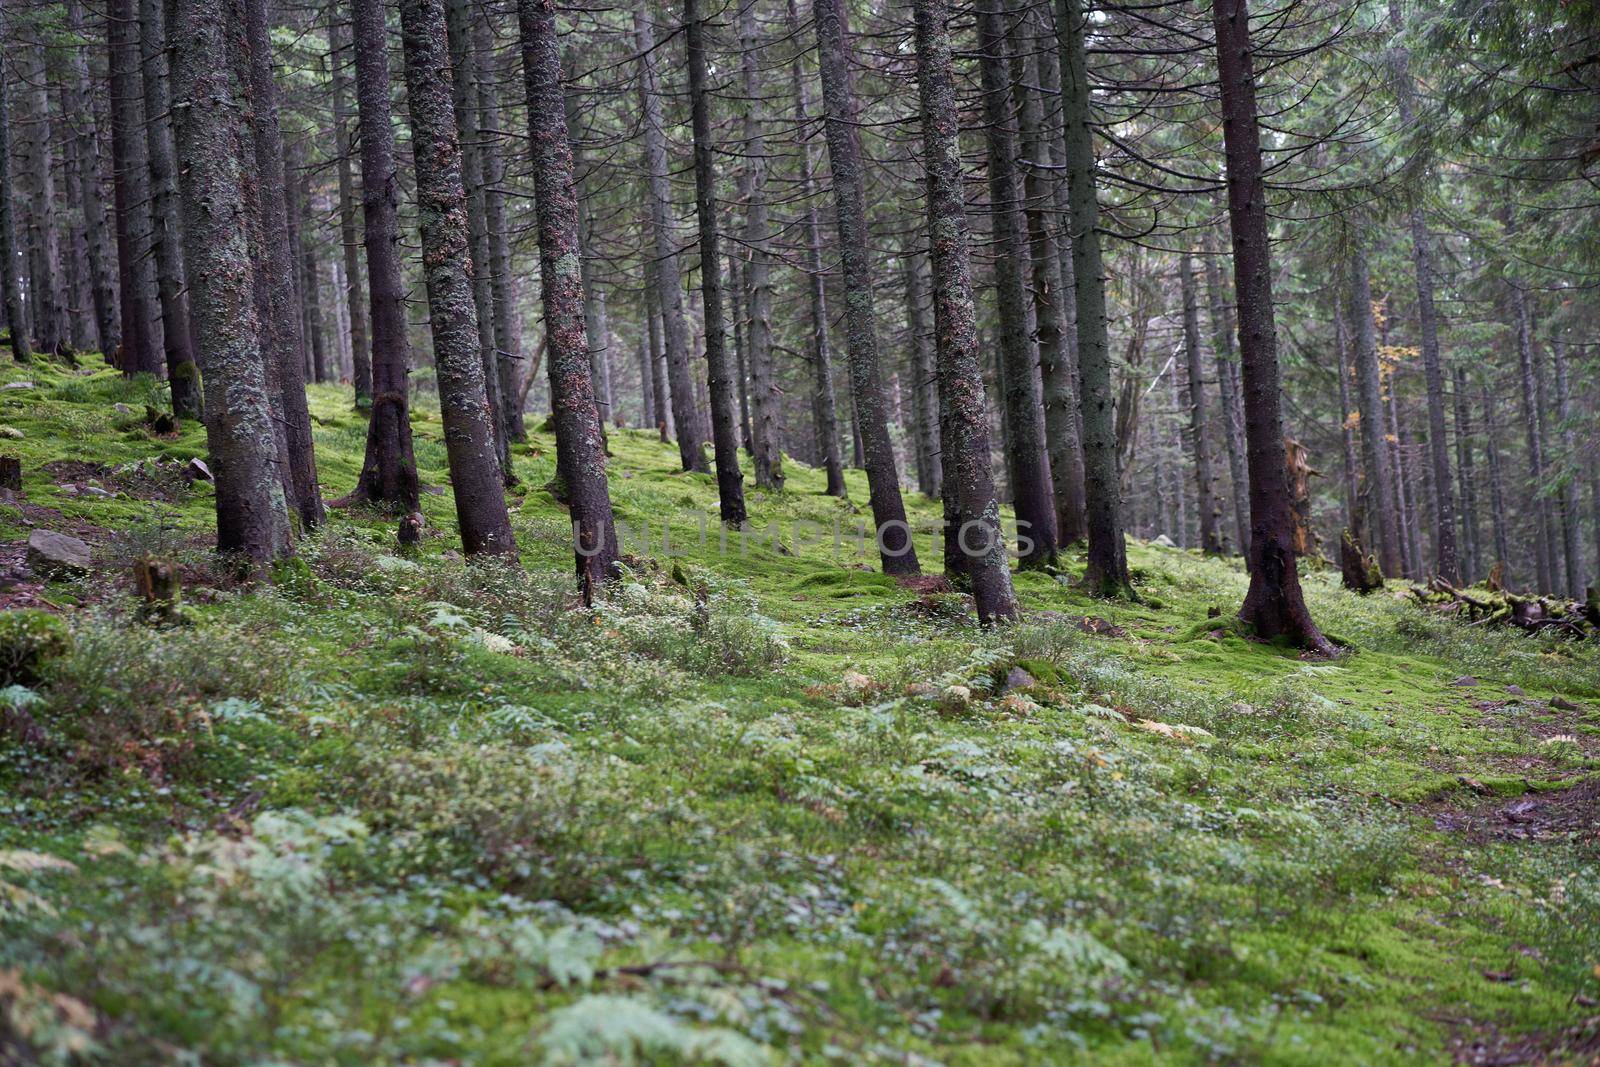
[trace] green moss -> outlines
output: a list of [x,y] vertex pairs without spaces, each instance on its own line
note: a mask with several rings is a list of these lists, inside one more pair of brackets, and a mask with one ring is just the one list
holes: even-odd
[[66,623],[59,617],[46,611],[31,609],[16,609],[0,612],[0,685],[33,685],[49,662],[67,653],[71,647],[71,633]]
[[[1505,1034],[1564,1026],[1574,993],[1592,994],[1600,919],[1582,853],[1551,841],[1485,846],[1434,826],[1437,802],[1462,807],[1581,781],[1579,763],[1538,743],[1527,707],[1495,706],[1507,685],[1592,703],[1600,677],[1595,649],[1461,627],[1385,597],[1355,598],[1322,572],[1303,578],[1313,616],[1362,650],[1322,664],[1247,638],[1233,616],[1248,584],[1241,563],[1128,543],[1143,600],[1097,600],[1051,574],[1017,574],[1023,625],[980,632],[961,598],[900,587],[853,544],[869,493],[862,471],[846,471],[849,501],[826,496],[823,472],[789,459],[784,494],[750,493],[753,526],[781,525],[783,547],[719,543],[714,479],[681,473],[676,448],[649,431],[611,429],[611,496],[637,543],[626,589],[589,611],[573,610],[568,516],[540,490],[555,474],[553,437],[537,430],[515,452],[520,573],[502,574],[445,557],[458,547],[449,493],[422,496],[431,536],[413,561],[396,562],[392,519],[339,508],[270,586],[246,592],[186,579],[189,628],[132,635],[160,649],[102,674],[80,657],[72,696],[46,672],[37,721],[83,731],[117,708],[128,727],[113,773],[0,740],[0,847],[68,856],[77,869],[14,877],[57,911],[7,918],[0,968],[115,1017],[108,1056],[139,1063],[184,1049],[206,1060],[528,1063],[561,1009],[594,995],[617,997],[608,1025],[641,1004],[689,1027],[728,1026],[810,1061],[878,1055],[953,1063],[1428,1062],[1448,1058],[1449,1018],[1491,1022]],[[0,391],[0,421],[21,428],[26,497],[117,533],[151,517],[151,500],[70,498],[47,465],[81,456],[86,437],[107,465],[205,454],[201,428],[185,424],[175,442],[121,437],[111,405],[142,409],[155,383],[126,380],[89,358],[84,370],[0,365],[0,380],[34,379],[26,399]],[[365,430],[348,390],[314,385],[309,395],[324,493],[345,494],[359,473]],[[196,574],[204,576],[215,497],[199,486],[162,505]],[[441,421],[425,390],[412,410],[422,482],[447,485]],[[244,683],[209,651],[270,634],[274,687]],[[1005,701],[996,690],[1012,665],[1038,680],[1041,700]],[[117,599],[86,585],[78,632]],[[935,525],[940,503],[908,493],[911,522]],[[930,574],[942,556],[926,532],[915,547]],[[1128,636],[1083,633],[1089,615]],[[1071,550],[1061,573],[1082,573],[1083,551]],[[0,510],[9,538],[22,536],[19,516]],[[103,848],[108,826],[133,856]]]

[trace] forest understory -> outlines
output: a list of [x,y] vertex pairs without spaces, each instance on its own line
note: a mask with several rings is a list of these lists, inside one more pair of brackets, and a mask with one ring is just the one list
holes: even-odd
[[[1241,561],[1129,539],[1135,599],[1088,598],[1076,549],[1053,571],[1017,571],[1020,621],[980,629],[965,598],[936,577],[897,581],[830,535],[863,520],[866,481],[850,469],[847,501],[826,495],[824,472],[790,460],[782,492],[747,489],[751,528],[780,527],[781,541],[718,549],[716,477],[687,471],[654,431],[610,429],[610,494],[619,524],[654,527],[649,553],[624,538],[621,586],[585,607],[573,587],[570,518],[552,496],[554,437],[539,425],[512,451],[518,486],[508,497],[521,566],[459,558],[436,394],[418,391],[411,412],[425,534],[402,551],[390,515],[342,506],[263,582],[243,585],[213,552],[215,503],[200,426],[150,427],[144,409],[165,391],[87,358],[0,367],[0,430],[22,483],[0,511],[6,732],[0,739],[0,1059],[7,1063],[770,1063],[1590,1063],[1600,1049],[1600,879],[1596,875],[1600,668],[1595,641],[1476,625],[1419,606],[1401,582],[1364,597],[1340,588],[1337,569],[1303,564],[1307,603],[1342,653],[1331,659],[1244,637],[1233,616],[1248,584]],[[329,499],[357,482],[367,429],[347,387],[309,388],[318,471]],[[68,533],[93,546],[88,565],[42,576],[26,545],[37,531]],[[177,600],[150,598],[149,561],[178,581]],[[912,523],[938,521],[938,502],[907,495]]]

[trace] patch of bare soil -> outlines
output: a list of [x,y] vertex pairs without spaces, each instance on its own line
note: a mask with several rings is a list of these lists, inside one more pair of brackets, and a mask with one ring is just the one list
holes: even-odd
[[1567,788],[1530,792],[1514,797],[1489,797],[1471,806],[1441,805],[1432,812],[1433,823],[1438,829],[1463,835],[1478,843],[1513,841],[1563,841],[1600,843],[1600,777],[1591,777]]
[[1447,1043],[1453,1062],[1468,1067],[1516,1067],[1523,1064],[1538,1067],[1560,1065],[1600,1065],[1600,1016],[1588,1018],[1573,1026],[1557,1030],[1520,1034],[1505,1034],[1491,1024],[1465,1023]]

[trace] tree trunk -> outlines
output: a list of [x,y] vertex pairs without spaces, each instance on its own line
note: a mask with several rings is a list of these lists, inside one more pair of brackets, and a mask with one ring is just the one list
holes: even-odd
[[1218,528],[1218,511],[1215,501],[1211,454],[1208,436],[1208,418],[1204,392],[1197,294],[1190,252],[1185,248],[1180,258],[1180,283],[1183,311],[1184,346],[1187,368],[1189,419],[1197,489],[1198,528],[1200,547],[1205,554],[1220,554],[1225,550]]
[[[1434,511],[1435,572],[1451,585],[1460,583],[1460,566],[1455,534],[1455,501],[1450,475],[1446,436],[1444,383],[1438,337],[1432,243],[1420,201],[1412,191],[1408,211],[1412,239],[1421,348],[1426,384],[1431,468],[1436,504]],[[1408,52],[1402,47],[1395,48],[1393,57],[1396,79],[1396,97],[1402,126],[1409,128],[1416,122]],[[1397,36],[1404,28],[1398,0],[1387,0],[1391,27]]]
[[692,118],[706,361],[721,522],[736,528],[746,523],[742,473],[739,464],[739,427],[732,371],[727,358],[713,152],[707,92],[707,67],[704,45],[704,26],[698,11],[698,0],[685,0],[684,12]]
[[654,244],[654,270],[658,304],[661,310],[671,405],[683,470],[705,472],[710,468],[703,448],[704,436],[694,397],[694,382],[690,364],[683,296],[671,210],[668,157],[665,138],[662,101],[656,70],[656,41],[648,13],[636,7],[633,17],[635,38],[639,56],[643,146],[650,201],[650,214]]
[[15,140],[17,184],[25,194],[27,206],[23,234],[31,280],[29,293],[33,348],[51,355],[59,350],[63,343],[64,314],[57,295],[61,290],[59,269],[62,257],[55,211],[55,194],[51,145],[51,123],[43,47],[17,41],[9,45],[13,56],[24,57],[27,65],[17,82],[20,119]]
[[1352,537],[1358,538],[1365,524],[1358,489],[1358,469],[1357,450],[1352,429],[1352,411],[1350,398],[1352,373],[1350,364],[1345,317],[1340,311],[1340,301],[1336,286],[1333,313],[1337,364],[1342,466],[1344,527]]
[[[0,299],[3,299],[13,358],[17,363],[31,360],[31,347],[28,340],[29,332],[17,270],[17,251],[15,237],[15,211],[17,187],[10,176],[10,163],[9,58],[4,47],[0,47]],[[4,39],[6,22],[4,9],[0,7],[0,44]]]
[[312,200],[310,180],[302,169],[299,185],[299,208],[298,231],[300,236],[301,262],[300,281],[309,341],[311,349],[311,367],[314,380],[321,385],[337,380],[324,337],[324,321],[320,285],[320,270],[314,241]]
[[1548,593],[1554,590],[1553,561],[1550,546],[1550,521],[1548,500],[1543,491],[1545,479],[1544,444],[1532,334],[1533,329],[1524,291],[1513,284],[1511,288],[1511,300],[1515,323],[1523,417],[1527,438],[1530,494],[1533,506],[1536,577],[1539,592]]
[[495,36],[487,10],[478,10],[472,21],[472,38],[480,76],[476,79],[477,137],[481,144],[484,187],[484,206],[488,245],[490,293],[494,324],[496,390],[491,392],[491,401],[498,395],[502,433],[506,439],[505,454],[509,476],[509,443],[527,438],[519,386],[523,357],[522,329],[506,211],[506,170],[495,53]]
[[1347,300],[1347,314],[1352,326],[1364,474],[1363,484],[1364,510],[1376,529],[1379,564],[1385,577],[1399,577],[1403,569],[1401,535],[1397,511],[1390,453],[1388,449],[1382,384],[1372,317],[1370,284],[1365,251],[1357,242],[1349,252]]
[[221,4],[199,0],[175,0],[169,6],[173,63],[172,80],[178,151],[185,164],[180,173],[188,281],[193,294],[196,332],[205,357],[205,426],[215,484],[219,552],[238,553],[255,568],[293,550],[290,518],[282,486],[256,315],[254,270],[261,257],[250,241],[249,208],[243,188],[253,179],[247,167],[248,85],[236,82],[227,56],[247,47],[239,31],[244,15],[234,0]]
[[408,513],[418,510],[418,480],[409,419],[408,364],[404,284],[399,253],[398,192],[383,0],[354,0],[354,38],[366,251],[373,351],[372,366],[374,396],[361,475],[351,497]]
[[999,0],[983,0],[978,15],[978,27],[990,214],[995,242],[994,268],[1000,341],[999,356],[1005,368],[1006,452],[1018,532],[1018,567],[1038,570],[1055,564],[1056,556],[1055,503],[1045,452],[1043,412],[1038,389],[1037,357],[1030,331],[1023,272],[1030,264],[1019,203],[1016,139],[1012,125],[1008,51]]
[[345,63],[337,54],[349,47],[349,32],[343,19],[337,12],[330,27],[333,111],[337,157],[340,227],[345,283],[345,301],[348,326],[356,410],[369,410],[372,402],[372,362],[365,302],[363,298],[361,255],[357,234],[357,208],[351,159],[353,149],[349,128],[349,77]]
[[1419,579],[1421,574],[1421,562],[1417,536],[1418,526],[1414,504],[1414,484],[1406,461],[1407,441],[1399,419],[1393,372],[1387,378],[1383,409],[1387,423],[1386,435],[1391,455],[1395,497],[1393,503],[1398,519],[1402,547],[1404,576],[1409,579]]
[[[596,275],[597,260],[590,245],[592,225],[585,195],[585,186],[582,169],[575,173],[576,193],[580,207],[579,217],[585,303],[586,342],[590,363],[596,407],[603,439],[613,411],[610,356],[610,334],[606,295]],[[581,169],[582,163],[580,148],[574,142],[574,166]],[[569,123],[572,98],[568,95]]]
[[1239,312],[1239,339],[1243,377],[1251,513],[1250,586],[1239,616],[1263,640],[1285,640],[1292,645],[1330,656],[1335,649],[1318,629],[1303,601],[1292,540],[1293,520],[1285,460],[1266,209],[1248,13],[1245,0],[1216,0],[1213,10],[1224,133],[1227,183]]
[[779,434],[779,394],[773,360],[771,335],[773,310],[771,272],[770,229],[766,188],[767,162],[764,135],[765,115],[760,66],[762,58],[753,2],[745,4],[740,16],[741,58],[746,109],[744,124],[745,183],[746,241],[749,257],[744,279],[748,314],[746,336],[749,356],[750,440],[756,485],[779,492],[785,484]]
[[156,293],[154,262],[149,256],[150,230],[148,163],[145,141],[141,134],[144,122],[140,82],[138,30],[134,0],[109,0],[107,14],[108,66],[118,269],[120,295],[122,352],[118,364],[125,374],[158,373],[161,367],[161,347],[156,338],[153,301]]
[[[77,192],[84,220],[86,252],[99,348],[109,361],[120,341],[115,292],[107,260],[107,224],[102,184],[100,138],[93,107],[83,107],[78,114],[74,125],[80,180]],[[77,47],[69,50],[72,89],[85,101],[91,100],[95,92],[89,69],[87,48]],[[68,0],[67,9],[69,30],[76,36],[83,37],[85,30],[80,0]]]
[[1091,594],[1099,596],[1132,596],[1121,517],[1121,476],[1117,446],[1105,293],[1105,276],[1101,256],[1089,85],[1085,46],[1086,18],[1080,0],[1057,0],[1057,31],[1059,39],[1065,148],[1064,163],[1068,181],[1078,344],[1079,388],[1088,546],[1084,583]]
[[155,262],[165,365],[175,417],[200,418],[201,388],[192,345],[193,334],[185,294],[186,283],[180,245],[182,238],[177,201],[177,180],[168,79],[169,54],[161,0],[139,0],[146,147],[152,194],[152,252]]
[[[744,271],[737,248],[729,258],[729,299],[732,321],[731,325],[735,356],[735,380],[737,387],[741,447],[748,452],[752,451],[748,381],[749,371],[745,335],[745,305],[746,299]],[[739,185],[742,194],[744,180],[741,174]]]
[[1012,90],[1019,119],[1023,160],[1022,183],[1030,265],[1033,311],[1042,390],[1043,426],[1058,547],[1082,541],[1085,533],[1082,447],[1079,434],[1075,355],[1069,343],[1065,307],[1067,292],[1061,274],[1062,262],[1054,213],[1055,201],[1047,171],[1052,161],[1050,138],[1046,137],[1039,58],[1052,53],[1039,38],[1019,33],[1012,54]]
[[1210,227],[1206,227],[1202,240],[1202,250],[1208,301],[1208,314],[1224,424],[1224,437],[1228,458],[1231,491],[1239,553],[1249,558],[1249,523],[1248,480],[1245,468],[1245,447],[1234,341],[1235,331],[1217,260],[1219,255]]
[[1468,585],[1482,573],[1480,555],[1474,451],[1472,444],[1465,369],[1456,366],[1452,371],[1453,408],[1461,507],[1460,514],[1463,572],[1462,577]]
[[912,404],[919,490],[929,497],[940,497],[943,478],[939,441],[939,417],[932,327],[929,321],[930,294],[924,266],[925,256],[907,250],[902,255],[906,294],[909,341]]
[[652,386],[654,357],[650,336],[651,330],[647,327],[641,331],[638,346],[638,355],[637,368],[640,385],[641,407],[641,427],[654,427],[657,420],[654,399],[654,391]]
[[644,275],[645,307],[650,364],[650,378],[649,387],[652,395],[655,424],[663,444],[673,438],[673,420],[663,342],[662,318],[658,302],[658,289],[655,277],[656,266],[650,261],[649,254],[641,249],[641,260]]
[[509,443],[504,431],[503,410],[495,342],[485,179],[481,137],[476,116],[478,100],[479,60],[472,43],[471,24],[474,14],[469,0],[449,0],[446,17],[448,42],[452,109],[459,147],[461,178],[466,198],[469,283],[473,298],[474,321],[481,367],[480,380],[488,409],[497,467],[504,485],[513,484]]
[[817,34],[825,132],[831,167],[844,281],[848,360],[856,426],[859,431],[882,567],[886,575],[913,575],[921,573],[903,505],[894,453],[886,422],[876,334],[872,267],[868,257],[868,235],[854,93],[850,75],[843,0],[813,0],[813,11]]
[[1554,372],[1555,402],[1555,422],[1562,451],[1558,466],[1568,467],[1561,480],[1558,501],[1563,559],[1567,594],[1577,601],[1584,598],[1582,555],[1580,544],[1580,516],[1575,487],[1577,458],[1575,437],[1570,424],[1570,390],[1568,378],[1566,356],[1560,342],[1551,342],[1551,353]]
[[617,576],[618,547],[606,476],[604,446],[594,400],[584,325],[579,215],[565,107],[553,0],[519,0],[518,10],[537,210],[541,284],[558,472],[564,485],[573,526],[577,578],[586,601],[591,601],[603,583]]
[[[813,165],[806,131],[810,122],[811,101],[803,70],[802,53],[797,52],[791,67],[799,156],[800,196],[805,206],[806,268],[809,299],[814,389],[812,397],[813,419],[822,464],[825,469],[827,495],[843,498],[848,494],[844,478],[826,299],[826,279],[823,266],[821,228],[816,205]],[[789,33],[797,37],[799,32],[795,0],[789,0]]]
[[1492,401],[1489,386],[1483,385],[1481,393],[1481,405],[1483,413],[1484,437],[1490,476],[1489,481],[1492,531],[1495,555],[1495,563],[1510,568],[1512,559],[1509,546],[1508,513],[1506,509],[1503,474],[1497,442],[1497,429],[1494,416],[1496,409]]
[[1001,534],[998,503],[991,474],[989,423],[981,370],[971,281],[970,242],[963,192],[956,93],[952,69],[948,11],[943,0],[914,0],[916,67],[923,136],[941,420],[941,452],[944,463],[947,512],[946,563],[959,558],[961,574],[969,581],[981,624],[1017,618],[1019,612]]
[[252,114],[257,158],[259,206],[261,214],[262,254],[258,278],[266,289],[265,357],[269,362],[267,380],[270,384],[277,372],[291,492],[290,505],[304,528],[316,528],[325,518],[318,481],[305,388],[305,363],[296,271],[290,240],[290,221],[285,200],[284,149],[278,120],[277,87],[273,65],[267,6],[270,0],[244,0],[252,87]]
[[517,550],[503,494],[504,475],[485,384],[493,369],[485,356],[477,314],[481,302],[474,291],[470,211],[463,179],[456,88],[448,53],[446,19],[442,0],[402,0],[400,9],[424,268],[444,435],[453,494],[465,554],[492,554],[515,559]]

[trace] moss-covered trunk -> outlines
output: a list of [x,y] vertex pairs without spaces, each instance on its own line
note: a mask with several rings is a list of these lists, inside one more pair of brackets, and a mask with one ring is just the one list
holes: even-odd
[[485,386],[488,369],[483,352],[477,301],[474,289],[468,199],[463,180],[452,70],[447,53],[445,16],[442,0],[402,0],[401,17],[407,93],[415,163],[422,256],[445,441],[456,511],[465,553],[515,557],[516,549],[503,492],[503,478],[493,416]]
[[916,0],[914,7],[917,74],[925,156],[928,218],[945,485],[947,571],[954,556],[971,587],[981,623],[1016,618],[1018,610],[999,522],[999,508],[990,467],[989,421],[980,364],[970,261],[970,239],[964,203],[956,94],[952,72],[947,8],[942,0]]
[[219,552],[238,553],[257,566],[292,552],[292,536],[269,400],[256,303],[256,269],[262,258],[251,238],[248,186],[250,86],[227,56],[243,47],[243,13],[236,1],[221,5],[205,0],[178,0],[169,6],[173,51],[172,85],[178,153],[186,162],[180,173],[186,263],[193,300],[195,333],[205,358],[205,426],[215,485]]
[[818,44],[825,131],[831,168],[846,304],[845,314],[849,370],[855,416],[854,423],[860,439],[884,573],[911,576],[920,572],[901,494],[896,461],[885,415],[876,330],[872,267],[869,256],[860,145],[842,0],[814,0],[813,8]]
[[552,413],[556,437],[558,475],[565,487],[574,532],[576,571],[585,600],[592,599],[603,582],[617,575],[618,547],[607,481],[602,431],[596,409],[585,332],[579,224],[553,0],[519,0],[518,11],[538,222],[542,292]]

